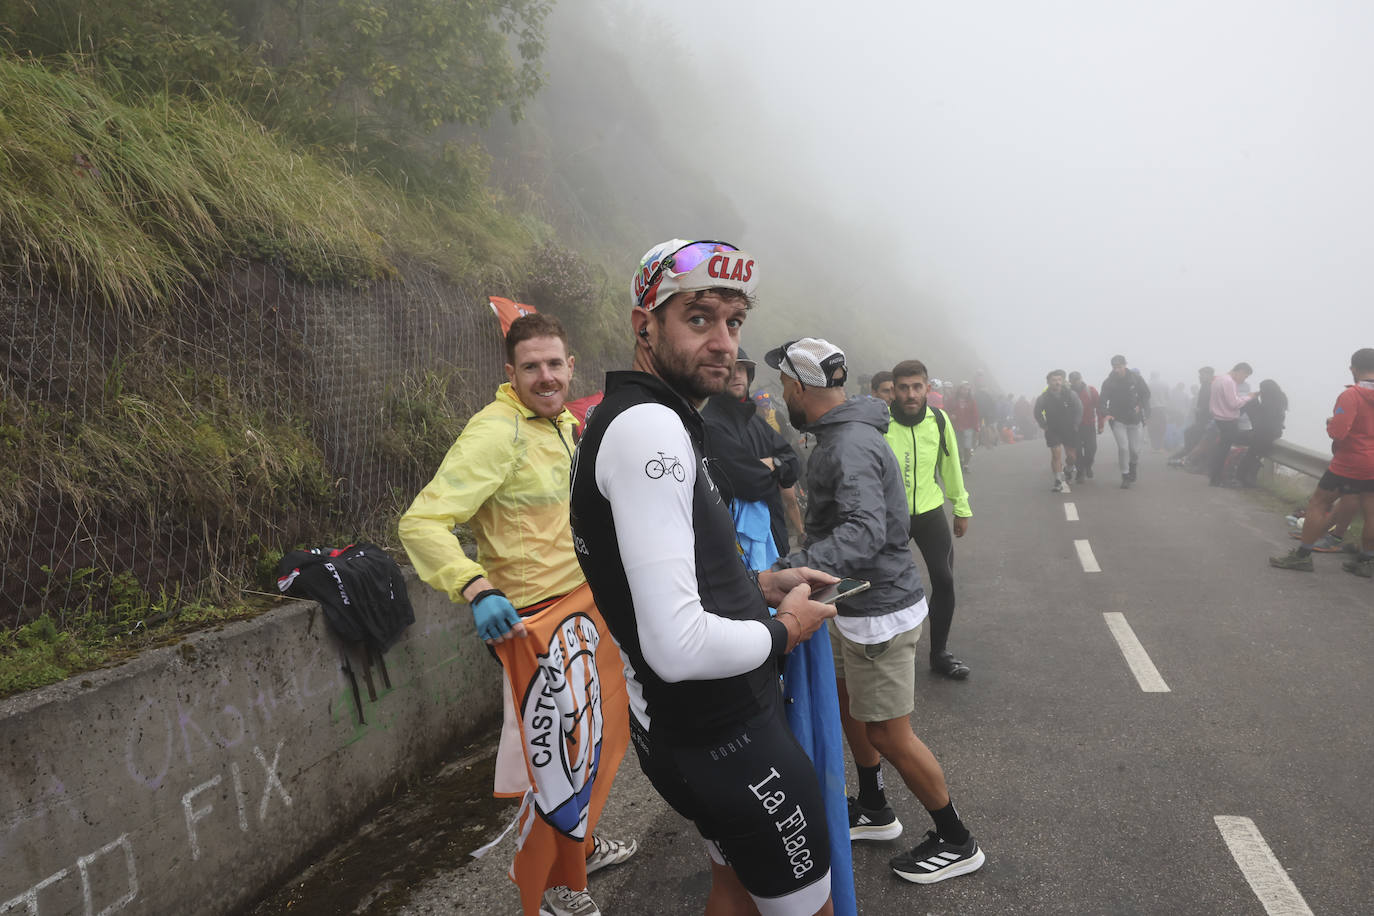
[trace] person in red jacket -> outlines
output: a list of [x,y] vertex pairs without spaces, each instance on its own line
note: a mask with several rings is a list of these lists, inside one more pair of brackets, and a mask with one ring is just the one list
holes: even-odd
[[973,449],[981,423],[981,416],[969,382],[961,382],[952,400],[946,410],[955,428],[962,468],[967,471],[971,465]]
[[1358,494],[1366,521],[1361,552],[1343,564],[1345,570],[1365,578],[1374,578],[1374,527],[1367,523],[1374,515],[1374,348],[1362,348],[1353,354],[1350,367],[1354,384],[1347,387],[1337,399],[1332,415],[1327,421],[1327,431],[1332,440],[1333,457],[1308,504],[1300,545],[1285,556],[1269,558],[1270,565],[1281,569],[1314,570],[1311,555],[1317,540],[1327,528],[1335,503],[1345,494]]
[[1100,398],[1098,389],[1084,382],[1080,372],[1072,371],[1069,375],[1069,387],[1078,395],[1084,409],[1078,430],[1078,446],[1075,481],[1080,483],[1093,477],[1093,464],[1097,447],[1096,414]]

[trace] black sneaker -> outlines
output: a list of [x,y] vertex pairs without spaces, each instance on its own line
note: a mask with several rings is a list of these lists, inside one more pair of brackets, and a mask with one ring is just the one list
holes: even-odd
[[948,651],[932,654],[930,658],[931,669],[935,672],[951,679],[961,680],[968,677],[971,669],[963,662],[955,657]]
[[1064,488],[1063,481],[1056,479],[1053,483],[1051,490],[1053,492],[1062,492]]
[[956,845],[941,839],[934,830],[927,832],[925,840],[911,851],[892,858],[889,864],[896,875],[911,882],[929,884],[976,871],[985,864],[985,855],[971,835],[964,845]]
[[1086,475],[1087,479],[1093,479],[1094,475],[1093,471],[1090,466],[1086,471]]
[[848,806],[851,841],[860,840],[888,840],[897,838],[901,835],[903,828],[890,805],[877,811],[861,807],[855,797],[848,797]]

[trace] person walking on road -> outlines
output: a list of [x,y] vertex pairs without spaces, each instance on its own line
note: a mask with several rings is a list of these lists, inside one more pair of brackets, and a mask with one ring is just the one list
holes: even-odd
[[1065,370],[1055,369],[1046,375],[1047,387],[1036,400],[1034,407],[1034,417],[1037,424],[1044,432],[1046,443],[1050,451],[1050,459],[1053,481],[1051,489],[1056,492],[1062,492],[1065,488],[1065,457],[1067,461],[1068,474],[1072,474],[1077,457],[1078,426],[1083,414],[1083,405],[1076,392],[1066,386]]
[[1221,486],[1224,468],[1232,447],[1237,444],[1240,437],[1240,418],[1242,409],[1256,395],[1242,396],[1236,388],[1254,372],[1248,363],[1240,362],[1235,365],[1232,370],[1217,377],[1212,382],[1209,405],[1213,420],[1218,428],[1218,441],[1209,463],[1209,482],[1211,486]]
[[1097,449],[1097,408],[1100,399],[1098,389],[1085,383],[1080,372],[1072,371],[1069,375],[1069,386],[1078,397],[1083,407],[1076,438],[1077,455],[1075,481],[1080,483],[1087,479],[1093,479],[1093,466]]
[[953,542],[950,524],[945,515],[944,504],[947,497],[953,505],[953,537],[961,538],[966,534],[971,518],[970,501],[948,419],[925,399],[926,366],[919,360],[905,360],[894,368],[897,391],[885,437],[897,458],[903,481],[910,518],[909,532],[922,554],[930,580],[930,668],[938,674],[958,681],[968,677],[971,668],[951,653],[947,648],[956,602],[953,568]]
[[987,388],[984,372],[976,372],[973,388],[974,399],[977,406],[982,426],[991,430],[989,434],[981,436],[979,444],[988,448],[996,447],[1000,438],[994,434],[997,430],[998,412],[997,400]]
[[724,242],[672,239],[645,253],[631,283],[634,352],[632,370],[607,373],[605,393],[580,442],[572,474],[572,540],[592,591],[625,662],[631,736],[643,771],[660,796],[694,825],[706,842],[712,877],[706,913],[832,914],[826,810],[814,767],[786,723],[779,688],[779,660],[836,613],[833,606],[810,600],[811,588],[835,583],[836,577],[804,567],[752,574],[740,559],[729,509],[706,458],[701,405],[724,391],[737,357],[740,332],[752,302],[758,274],[754,257]]
[[1354,384],[1346,388],[1337,399],[1332,416],[1327,419],[1327,431],[1333,442],[1333,458],[1313,493],[1307,508],[1300,545],[1284,556],[1268,558],[1270,565],[1278,568],[1309,571],[1314,569],[1311,555],[1323,533],[1327,530],[1336,502],[1346,495],[1358,495],[1365,521],[1360,554],[1342,564],[1345,570],[1361,577],[1374,577],[1374,525],[1369,524],[1374,515],[1374,348],[1363,348],[1353,353],[1350,367]]
[[1183,446],[1168,459],[1170,466],[1181,467],[1190,454],[1194,451],[1202,440],[1212,422],[1212,416],[1210,408],[1211,386],[1215,376],[1215,369],[1209,365],[1198,369],[1199,385],[1191,424],[1185,429]]
[[1101,385],[1098,409],[1098,433],[1109,423],[1118,449],[1118,464],[1122,479],[1121,489],[1129,489],[1137,481],[1142,425],[1149,415],[1150,390],[1139,374],[1129,369],[1125,356],[1118,354],[1111,358],[1111,372]]
[[[817,445],[808,468],[808,500],[804,544],[779,564],[822,568],[871,583],[871,588],[839,602],[839,614],[830,623],[842,722],[859,774],[859,793],[851,805],[850,837],[860,840],[893,839],[903,830],[887,800],[880,772],[885,758],[929,813],[935,826],[915,848],[890,860],[892,872],[909,882],[934,883],[979,869],[986,857],[954,808],[939,762],[912,729],[910,718],[914,705],[916,647],[927,608],[920,576],[908,547],[908,504],[898,460],[883,435],[889,416],[868,398],[846,399],[842,385],[847,372],[843,351],[826,340],[806,337],[784,344],[765,355],[767,364],[780,370],[784,395],[793,424],[816,434]],[[898,405],[905,409],[903,386],[914,378],[905,362],[894,369]],[[923,405],[926,374],[923,365],[919,374]]]
[[[454,600],[470,602],[478,634],[490,646],[527,636],[519,609],[543,608],[582,587],[585,581],[577,560],[568,523],[568,480],[572,458],[574,418],[564,406],[573,374],[574,358],[568,353],[566,332],[556,318],[539,312],[515,319],[505,339],[507,382],[499,387],[494,400],[471,418],[434,475],[398,522],[399,537],[421,580]],[[554,886],[543,893],[544,908],[555,916],[594,916],[598,911],[583,882],[578,887]],[[637,844],[593,835],[586,861],[586,874],[626,860],[637,850]],[[525,767],[498,755],[498,794],[521,793],[528,785]],[[461,523],[469,523],[478,543],[478,560],[468,559],[452,529]],[[503,735],[503,749],[520,745],[519,735]],[[613,780],[614,769],[597,774],[600,779]],[[506,721],[517,721],[512,709]]]
[[974,398],[971,386],[966,382],[961,382],[946,411],[948,417],[953,423],[959,447],[959,456],[962,469],[967,472],[971,463],[974,449],[981,424],[980,410]]

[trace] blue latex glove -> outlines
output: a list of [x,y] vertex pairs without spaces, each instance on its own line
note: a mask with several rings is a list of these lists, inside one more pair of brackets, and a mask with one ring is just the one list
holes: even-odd
[[508,635],[511,629],[520,622],[520,618],[514,607],[504,595],[491,594],[477,600],[472,606],[475,624],[479,637],[485,640],[496,640]]

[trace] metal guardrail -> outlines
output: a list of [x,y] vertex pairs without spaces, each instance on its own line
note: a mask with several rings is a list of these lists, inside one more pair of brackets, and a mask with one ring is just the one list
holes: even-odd
[[1321,478],[1330,461],[1330,455],[1326,454],[1294,444],[1282,439],[1275,441],[1268,457],[1274,462],[1315,478]]

